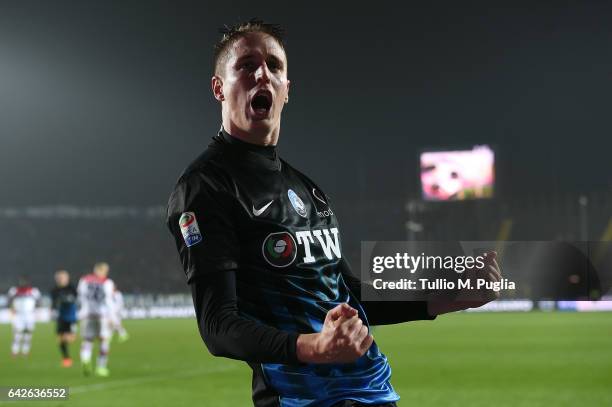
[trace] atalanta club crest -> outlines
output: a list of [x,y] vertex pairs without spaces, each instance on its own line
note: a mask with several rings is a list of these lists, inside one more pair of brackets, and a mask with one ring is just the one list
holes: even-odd
[[262,246],[262,253],[265,260],[271,265],[275,267],[286,267],[293,263],[296,257],[297,251],[296,243],[292,235],[286,232],[276,232],[267,236]]
[[201,233],[194,213],[192,212],[186,212],[181,215],[179,220],[179,224],[183,238],[187,247],[190,247],[202,241],[203,238]]
[[288,196],[293,207],[298,214],[302,217],[307,218],[307,214],[306,207],[304,203],[295,192],[291,189],[289,189],[288,192]]

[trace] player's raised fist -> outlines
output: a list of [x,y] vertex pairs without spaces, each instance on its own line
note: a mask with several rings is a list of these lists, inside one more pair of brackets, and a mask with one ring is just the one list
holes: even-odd
[[[475,268],[470,269],[465,272],[465,277],[469,279],[473,282],[480,280],[489,283],[498,283],[502,279],[501,270],[496,260],[498,254],[494,251],[490,251],[482,254],[483,258],[484,268]],[[471,290],[467,289],[460,292],[455,301],[462,303],[464,308],[474,308],[482,306],[489,302],[499,299],[500,295],[499,291],[492,290],[483,288],[479,290]]]

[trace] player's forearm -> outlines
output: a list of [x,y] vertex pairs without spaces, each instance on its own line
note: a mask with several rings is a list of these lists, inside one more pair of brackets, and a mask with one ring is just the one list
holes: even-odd
[[233,271],[215,273],[205,281],[195,281],[191,286],[194,303],[200,334],[211,354],[256,363],[272,363],[293,364],[297,363],[296,350],[297,334],[283,331],[277,329],[240,316],[237,309],[235,294],[235,277]]
[[434,320],[437,314],[432,314],[427,301],[374,301],[372,302],[363,302],[361,303],[367,318],[370,325],[374,326],[379,325],[387,325],[420,320]]
[[[432,314],[427,301],[360,301],[369,323],[371,326],[395,324],[400,323],[419,320],[434,320],[437,314]],[[353,277],[345,277],[345,281],[353,293],[361,300],[361,293],[365,284]]]
[[427,301],[363,301],[361,294],[364,290],[367,283],[363,282],[353,275],[347,262],[344,260],[339,263],[340,270],[345,283],[351,291],[360,301],[370,325],[374,326],[379,325],[387,325],[418,320],[434,320],[437,314],[432,314],[429,309]]
[[276,330],[243,318],[226,318],[219,330],[200,330],[201,335],[210,353],[215,356],[224,357],[256,363],[272,363],[293,364],[297,363],[295,347],[297,340],[297,334]]

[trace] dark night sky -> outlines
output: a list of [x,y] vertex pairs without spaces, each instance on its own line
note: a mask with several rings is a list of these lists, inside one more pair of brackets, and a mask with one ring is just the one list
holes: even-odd
[[610,97],[612,90],[612,7],[604,2],[550,2],[557,5],[504,8],[481,5],[444,7],[439,1],[429,8],[398,8],[395,2],[358,7],[354,1],[344,8],[329,1],[324,8],[308,3],[241,2],[230,5],[184,2],[62,2],[0,1],[0,206],[53,204],[148,205],[164,204],[178,174],[207,144],[220,125],[220,111],[209,88],[211,48],[220,25],[255,16],[283,24],[288,31],[289,76],[292,81],[291,102],[285,110],[279,147],[283,156],[318,182],[330,195],[347,199],[405,198],[417,189],[417,151],[422,148],[490,142],[497,147],[504,193],[514,195],[537,190],[576,191],[599,190],[612,187]]

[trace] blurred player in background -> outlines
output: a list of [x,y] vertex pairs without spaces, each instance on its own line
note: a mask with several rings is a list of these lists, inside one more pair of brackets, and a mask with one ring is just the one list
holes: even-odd
[[18,286],[10,288],[8,295],[8,302],[12,315],[13,337],[11,352],[14,357],[21,353],[22,355],[27,356],[31,348],[31,341],[35,323],[35,312],[36,306],[41,297],[40,292],[37,288],[32,287],[28,279],[24,277],[19,279]]
[[55,273],[55,279],[56,285],[51,293],[52,303],[52,308],[56,315],[56,332],[58,336],[60,350],[62,355],[62,367],[70,367],[73,363],[69,353],[69,344],[75,341],[77,314],[77,292],[74,286],[70,282],[69,273],[65,270],[60,270]]
[[113,310],[111,318],[113,333],[117,333],[119,338],[119,342],[124,342],[129,339],[129,335],[125,329],[122,324],[122,314],[124,307],[123,295],[119,290],[115,288],[113,295]]
[[93,372],[92,357],[93,346],[95,338],[100,341],[100,348],[95,371],[96,375],[104,377],[108,376],[107,360],[112,336],[111,323],[111,317],[113,310],[113,300],[114,284],[112,280],[108,278],[109,268],[107,263],[102,262],[95,264],[93,272],[81,278],[77,289],[80,306],[81,332],[82,340],[80,356],[85,375],[89,375]]

